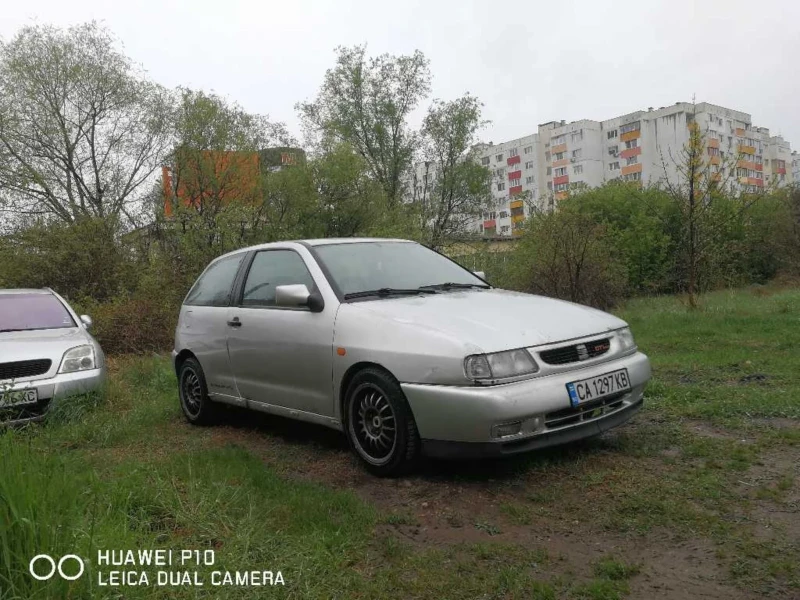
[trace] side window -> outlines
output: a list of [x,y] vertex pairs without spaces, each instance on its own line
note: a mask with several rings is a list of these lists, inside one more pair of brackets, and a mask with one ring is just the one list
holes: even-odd
[[245,282],[242,300],[242,306],[275,306],[275,288],[280,285],[303,284],[312,292],[316,289],[313,279],[300,255],[291,250],[260,251],[255,255]]
[[228,306],[232,285],[240,264],[244,256],[244,252],[213,263],[200,277],[192,288],[183,304],[197,306]]

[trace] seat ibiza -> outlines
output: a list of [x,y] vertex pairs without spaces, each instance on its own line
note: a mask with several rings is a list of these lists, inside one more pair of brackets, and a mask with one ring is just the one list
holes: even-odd
[[190,290],[181,308],[173,354],[183,412],[192,424],[212,423],[220,402],[328,426],[343,431],[355,453],[373,474],[393,475],[407,468],[419,456],[464,457],[508,455],[589,437],[626,422],[642,405],[644,388],[651,374],[648,358],[640,352],[626,323],[610,314],[564,301],[494,288],[483,279],[444,256],[417,243],[401,240],[352,238],[270,243],[233,252],[213,260]]

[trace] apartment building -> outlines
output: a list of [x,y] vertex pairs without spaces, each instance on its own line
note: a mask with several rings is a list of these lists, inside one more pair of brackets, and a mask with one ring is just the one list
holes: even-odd
[[[693,122],[701,130],[710,168],[742,192],[756,192],[768,185],[783,186],[800,181],[800,157],[781,136],[771,136],[768,128],[753,126],[750,114],[712,104],[679,102],[669,106],[642,110],[606,120],[552,121],[538,125],[538,132],[509,142],[483,145],[481,152],[482,163],[494,172],[493,193],[499,210],[487,214],[483,224],[476,224],[476,229],[488,236],[519,233],[522,222],[531,209],[547,210],[555,208],[571,191],[583,186],[594,187],[616,180],[652,185],[679,180],[684,148],[688,143]],[[521,192],[520,184],[536,201],[521,203],[512,199]],[[517,206],[517,221],[509,222],[511,206]],[[526,168],[521,173],[517,167],[520,160]]]
[[537,152],[540,137],[537,133],[498,144],[482,144],[477,148],[481,164],[492,172],[492,186],[493,208],[484,214],[483,223],[476,223],[475,230],[489,237],[514,235],[521,232],[520,227],[532,209],[539,206],[542,196],[539,188]]

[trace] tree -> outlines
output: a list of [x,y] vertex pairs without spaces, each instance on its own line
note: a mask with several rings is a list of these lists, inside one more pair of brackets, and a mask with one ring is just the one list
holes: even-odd
[[428,243],[435,248],[441,247],[445,241],[464,234],[491,204],[491,172],[477,161],[476,134],[485,123],[481,118],[481,103],[474,97],[466,93],[462,98],[450,102],[434,101],[425,118],[421,134],[423,155],[427,169],[421,184],[415,183],[415,195],[421,189],[415,200],[421,216],[423,228],[428,232]]
[[696,120],[694,108],[687,116],[688,140],[676,156],[669,155],[670,161],[674,168],[674,173],[671,177],[667,162],[662,156],[662,165],[664,173],[663,185],[679,212],[682,240],[678,247],[682,249],[683,266],[681,270],[690,308],[696,308],[702,264],[714,261],[713,250],[721,250],[714,244],[724,238],[724,232],[734,219],[742,216],[763,194],[759,193],[742,194],[735,178],[739,161],[743,158],[741,152],[731,153],[726,157],[712,155],[708,148],[706,135]]
[[414,134],[409,128],[407,121],[410,114],[430,91],[430,76],[428,59],[419,51],[407,56],[394,56],[387,54],[367,59],[365,46],[338,47],[336,66],[326,72],[323,84],[314,102],[300,103],[296,106],[308,131],[321,136],[323,147],[343,142],[348,143],[365,161],[372,177],[381,185],[391,206],[403,200],[403,178],[411,164],[416,142]]
[[142,194],[148,190],[147,182],[161,162],[168,144],[170,95],[159,86],[146,80],[141,70],[116,48],[116,41],[108,31],[93,22],[64,30],[46,26],[25,26],[14,39],[0,45],[0,189],[5,210],[16,216],[35,215],[70,223],[88,217],[104,218],[135,214]]

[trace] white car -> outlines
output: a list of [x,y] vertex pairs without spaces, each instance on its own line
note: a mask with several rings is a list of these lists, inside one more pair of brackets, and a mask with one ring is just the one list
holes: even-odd
[[106,377],[104,356],[100,346],[88,331],[92,320],[85,315],[79,317],[62,297],[48,289],[0,289],[0,426],[41,420],[54,401],[73,395],[92,391],[101,387]]
[[498,289],[446,257],[416,243],[403,240],[363,239],[326,239],[267,244],[239,250],[214,260],[191,289],[181,309],[173,354],[182,409],[190,423],[212,422],[217,403],[225,403],[341,429],[368,470],[383,475],[398,473],[422,454],[444,457],[506,455],[589,437],[627,421],[642,405],[644,388],[651,376],[649,360],[637,348],[626,322],[598,310],[554,299]]

